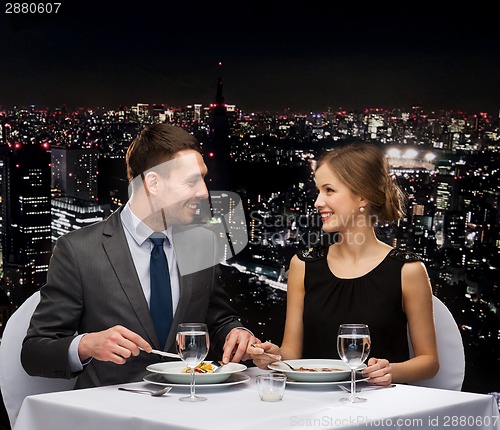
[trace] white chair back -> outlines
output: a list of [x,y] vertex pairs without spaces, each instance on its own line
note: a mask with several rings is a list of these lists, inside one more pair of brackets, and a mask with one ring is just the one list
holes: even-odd
[[[463,383],[465,372],[465,358],[462,338],[454,317],[444,303],[433,295],[434,318],[440,367],[438,372],[433,378],[411,383],[412,385],[460,391]],[[414,356],[409,333],[408,334],[408,340],[410,351],[410,357]]]
[[12,428],[13,428],[23,401],[26,396],[50,392],[73,390],[77,378],[68,380],[62,379],[39,377],[34,377],[27,374],[23,368],[20,359],[20,355],[22,343],[27,331],[31,317],[40,299],[40,293],[37,291],[31,296],[11,315],[6,324],[0,345],[0,386],[4,402]]

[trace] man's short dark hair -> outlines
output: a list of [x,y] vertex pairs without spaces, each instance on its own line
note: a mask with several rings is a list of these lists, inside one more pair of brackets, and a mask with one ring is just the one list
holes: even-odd
[[194,150],[201,153],[201,149],[198,140],[192,135],[180,127],[175,126],[163,123],[146,126],[132,142],[129,147],[126,154],[127,177],[130,182],[137,176],[150,169],[158,165],[174,158],[177,153],[184,150]]

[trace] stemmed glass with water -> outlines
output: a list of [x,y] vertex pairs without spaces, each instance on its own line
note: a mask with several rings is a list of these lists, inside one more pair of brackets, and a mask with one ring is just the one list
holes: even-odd
[[339,328],[337,340],[337,347],[340,358],[351,368],[351,392],[350,397],[340,399],[341,401],[354,403],[367,401],[366,399],[355,396],[356,382],[356,371],[368,357],[370,350],[370,334],[368,326],[364,324],[341,324]]
[[176,339],[177,343],[177,350],[179,355],[184,362],[190,369],[191,378],[190,387],[190,396],[182,397],[178,400],[194,402],[207,400],[206,397],[197,396],[195,393],[195,368],[204,360],[208,353],[209,349],[209,336],[206,324],[202,323],[183,323],[178,326]]

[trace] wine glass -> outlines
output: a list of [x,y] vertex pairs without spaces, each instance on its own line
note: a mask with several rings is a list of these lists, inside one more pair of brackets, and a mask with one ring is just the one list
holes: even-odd
[[190,396],[182,397],[178,400],[192,402],[208,400],[195,394],[195,367],[201,363],[208,354],[209,346],[209,337],[206,324],[202,323],[183,323],[178,326],[176,339],[177,343],[177,350],[179,355],[184,362],[190,369],[191,380],[190,385]]
[[367,325],[363,324],[341,324],[339,328],[337,340],[337,347],[340,358],[351,368],[351,392],[350,397],[340,399],[341,401],[354,403],[367,401],[366,399],[355,396],[356,374],[356,369],[360,367],[367,358],[369,354],[371,345],[369,329]]

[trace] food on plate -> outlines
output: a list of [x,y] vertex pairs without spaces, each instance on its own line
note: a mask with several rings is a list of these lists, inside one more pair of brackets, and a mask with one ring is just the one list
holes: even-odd
[[300,367],[295,369],[295,370],[305,372],[328,372],[341,371],[345,371],[345,369],[337,368],[310,368]]
[[[211,363],[208,363],[203,361],[195,367],[195,373],[214,373],[214,369]],[[190,367],[186,367],[182,369],[182,373],[190,373]]]

